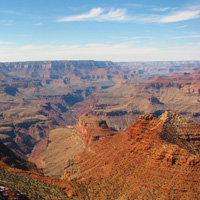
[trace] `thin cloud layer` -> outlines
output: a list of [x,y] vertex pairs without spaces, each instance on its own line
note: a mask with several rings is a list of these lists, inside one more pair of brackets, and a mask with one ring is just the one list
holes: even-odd
[[158,7],[150,9],[153,11],[163,12],[171,10],[175,10],[178,8],[174,7],[169,7],[157,8]]
[[191,38],[200,38],[200,35],[189,35],[187,36],[183,36],[171,37],[168,39],[178,39]]
[[180,60],[185,59],[189,60],[200,59],[199,31],[200,9],[200,4],[195,1],[188,0],[180,1],[166,1],[163,3],[156,1],[148,4],[146,0],[141,0],[139,3],[129,0],[125,2],[120,0],[115,4],[107,0],[106,4],[101,1],[93,1],[92,8],[90,0],[82,1],[60,1],[59,4],[55,2],[47,6],[42,4],[38,7],[39,0],[35,1],[31,1],[27,4],[16,4],[12,9],[8,1],[3,1],[0,10],[0,26],[1,30],[0,47],[0,61],[22,60],[73,59],[83,59],[123,61],[146,60]]
[[[127,9],[113,9],[113,8],[108,11],[108,10],[101,8],[94,8],[89,11],[89,12],[85,14],[69,16],[58,19],[56,22],[63,22],[84,21],[130,21],[142,23],[169,23],[183,21],[198,18],[200,18],[200,9],[194,10],[195,9],[190,10],[178,11],[171,13],[173,14],[159,15],[147,14],[143,15],[143,14],[128,15],[127,13]],[[168,8],[162,8],[158,10],[160,11],[167,11],[174,10],[177,8],[172,8],[166,7]]]
[[4,20],[0,21],[0,26],[12,26],[13,24],[13,20]]
[[174,14],[163,17],[160,21],[161,22],[167,23],[171,22],[175,22],[188,20],[198,18],[200,18],[200,10],[185,10],[187,11],[182,11],[174,13]]
[[77,21],[118,21],[125,20],[126,16],[126,9],[111,9],[107,14],[103,8],[94,8],[88,13],[80,15],[76,15],[67,17],[64,17],[56,21],[58,22],[62,22]]
[[104,11],[103,10],[102,8],[93,8],[89,13],[80,15],[71,16],[62,18],[56,21],[61,22],[77,21],[86,21],[91,19],[95,19],[100,14]]
[[0,41],[0,45],[8,45],[15,44],[13,42],[5,41]]
[[[0,60],[4,62],[10,61],[31,60],[63,60],[68,59],[70,60],[83,59],[90,60],[88,59],[99,60],[126,61],[143,61],[174,60],[199,60],[199,55],[200,47],[196,45],[190,46],[187,45],[185,46],[166,48],[150,47],[146,46],[140,47],[136,46],[130,42],[125,43],[109,44],[87,44],[82,46],[78,45],[72,45],[70,46],[66,45],[56,46],[47,44],[49,45],[38,46],[30,45],[18,47],[12,47],[8,48],[6,47],[0,48]],[[11,60],[10,54],[13,55]]]
[[27,51],[28,50],[32,50],[43,49],[51,47],[50,45],[43,45],[39,46],[33,45],[27,45],[20,47],[19,50]]

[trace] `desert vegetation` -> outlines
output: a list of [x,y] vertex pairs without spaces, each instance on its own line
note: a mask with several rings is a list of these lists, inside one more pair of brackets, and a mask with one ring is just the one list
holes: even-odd
[[47,199],[45,200],[54,199],[60,199],[64,200],[65,199],[69,199],[65,193],[59,189],[55,187],[49,185],[45,183],[40,182],[39,180],[33,179],[27,176],[19,175],[15,174],[14,172],[10,172],[0,168],[0,185],[9,187],[19,191],[24,194],[30,199],[32,200],[41,199]]

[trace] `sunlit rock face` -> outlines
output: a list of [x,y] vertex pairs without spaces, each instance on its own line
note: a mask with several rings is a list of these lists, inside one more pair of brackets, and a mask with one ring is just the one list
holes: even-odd
[[85,198],[94,199],[98,197],[100,199],[118,199],[122,198],[129,199],[142,199],[167,198],[171,199],[175,198],[192,199],[199,198],[200,193],[199,186],[199,171],[200,167],[199,150],[199,134],[200,126],[172,112],[166,112],[158,118],[151,114],[141,116],[131,125],[127,131],[103,138],[98,141],[91,144],[82,152],[69,161],[65,171],[65,179],[69,181],[76,181],[83,186],[79,189],[85,190]]

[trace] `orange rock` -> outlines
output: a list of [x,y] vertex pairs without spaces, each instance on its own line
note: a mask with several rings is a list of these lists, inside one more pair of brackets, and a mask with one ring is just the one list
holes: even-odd
[[[199,150],[199,146],[195,142],[184,140],[184,134],[188,134],[187,129],[181,129],[183,125],[192,131],[190,137],[200,132],[200,126],[192,122],[187,120],[176,114],[171,112],[167,112],[157,118],[152,115],[146,115],[142,116],[131,125],[128,131],[119,133],[112,136],[105,137],[98,141],[93,143],[74,159],[72,165],[68,165],[66,169],[66,180],[77,180],[84,188],[85,194],[84,198],[89,199],[176,199],[200,199],[200,162],[198,154],[195,148]],[[195,141],[199,141],[198,137]]]

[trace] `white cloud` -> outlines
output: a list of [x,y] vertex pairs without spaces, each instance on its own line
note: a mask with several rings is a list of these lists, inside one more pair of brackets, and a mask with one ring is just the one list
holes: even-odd
[[99,44],[95,43],[97,44],[87,44],[88,47],[108,47],[108,45],[106,44]]
[[56,60],[101,60],[124,61],[155,61],[168,60],[166,61],[175,60],[200,60],[200,46],[198,45],[192,46],[188,44],[184,46],[167,48],[149,47],[145,46],[141,47],[136,46],[131,41],[126,43],[110,44],[87,44],[83,46],[77,45],[56,45],[37,45],[39,46],[30,45],[19,47],[10,47],[4,46],[0,48],[0,58],[1,62],[18,61]]
[[163,8],[152,8],[153,12],[154,11],[164,12],[170,10],[174,10],[178,8],[174,7],[165,7]]
[[183,21],[197,18],[200,18],[200,10],[187,10],[183,11],[175,12],[174,14],[165,16],[161,18],[160,22],[166,23],[173,22]]
[[[169,23],[183,21],[198,18],[200,18],[200,10],[198,7],[195,9],[190,7],[190,9],[186,10],[173,12],[172,14],[162,15],[154,14],[142,14],[128,15],[127,13],[127,9],[113,9],[113,8],[109,10],[101,8],[95,8],[91,9],[88,13],[84,14],[69,16],[58,19],[56,22],[60,22],[81,21],[130,21],[142,23]],[[154,10],[161,11],[163,12],[166,11],[175,10],[176,8],[167,7],[165,8],[154,8],[150,10]]]
[[123,21],[127,19],[126,13],[126,9],[115,9],[117,10],[111,9],[108,13],[103,15],[99,16],[99,21]]
[[0,58],[1,62],[14,61],[48,60],[81,60],[79,59],[88,60],[92,59],[97,60],[111,60],[116,61],[135,60],[129,58],[133,56],[137,56],[141,57],[143,55],[157,51],[157,48],[147,47],[135,47],[128,42],[110,45],[112,44],[89,44],[82,46],[77,45],[69,46],[65,45],[59,46],[49,45],[39,46],[29,45],[16,48],[13,47],[9,49],[3,48],[0,49]]
[[13,42],[5,41],[0,41],[0,45],[8,45],[15,44]]
[[43,45],[39,46],[31,45],[24,45],[26,46],[22,46],[18,49],[24,51],[37,50],[48,48],[52,47],[49,45]]
[[[171,13],[173,14],[161,15],[151,15],[153,14],[148,15],[144,15],[132,16],[132,19],[133,21],[145,23],[170,23],[184,21],[193,19],[200,18],[200,9],[196,10],[190,10],[178,11]],[[129,21],[131,18],[131,17],[129,17]]]
[[89,13],[80,15],[71,16],[62,18],[56,21],[60,22],[75,21],[82,21],[94,19],[100,15],[103,11],[103,9],[101,8],[93,8]]
[[[178,11],[171,13],[173,14],[163,15],[151,15],[153,14],[148,15],[144,15],[132,16],[132,20],[145,23],[170,23],[184,21],[193,19],[200,18],[200,9],[196,10],[190,10]],[[130,17],[129,19],[131,19]]]
[[126,9],[111,9],[110,11],[106,12],[106,10],[102,8],[93,8],[89,13],[80,15],[77,15],[65,17],[62,18],[57,20],[57,22],[61,22],[78,21],[121,21],[126,20],[127,16],[126,15]]

